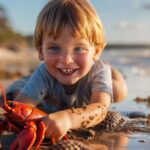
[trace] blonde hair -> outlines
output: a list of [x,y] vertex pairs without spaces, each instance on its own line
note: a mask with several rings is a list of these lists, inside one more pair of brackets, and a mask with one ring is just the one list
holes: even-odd
[[58,37],[65,27],[69,28],[70,31],[74,38],[75,37],[84,38],[88,40],[94,44],[96,46],[102,49],[103,49],[106,43],[105,44],[105,39],[104,37],[102,24],[97,14],[91,4],[86,1],[88,0],[49,0],[49,1],[44,8],[43,8],[38,17],[36,27],[35,26],[34,40],[36,48],[37,48],[42,45],[43,37],[46,35],[52,36],[55,38],[54,39]]

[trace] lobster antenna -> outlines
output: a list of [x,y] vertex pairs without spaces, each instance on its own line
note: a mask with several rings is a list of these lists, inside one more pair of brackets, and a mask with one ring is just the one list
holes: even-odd
[[4,104],[2,107],[4,108],[4,110],[8,112],[9,111],[14,111],[11,109],[12,108],[8,106],[7,103],[6,95],[2,85],[0,83],[0,88],[2,93]]
[[6,101],[7,101],[5,92],[1,84],[0,85],[0,89],[1,89],[4,102],[4,105],[6,105]]

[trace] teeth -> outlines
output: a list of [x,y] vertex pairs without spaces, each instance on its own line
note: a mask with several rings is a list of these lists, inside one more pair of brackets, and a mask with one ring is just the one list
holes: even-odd
[[67,74],[72,73],[76,70],[74,69],[62,69],[60,70],[64,73],[69,73]]

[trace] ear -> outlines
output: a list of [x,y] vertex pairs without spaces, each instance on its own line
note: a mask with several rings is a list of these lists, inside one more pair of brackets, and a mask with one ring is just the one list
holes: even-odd
[[102,49],[99,47],[95,47],[95,52],[93,57],[93,61],[94,61],[98,60],[102,52]]
[[43,51],[42,52],[42,47],[38,47],[37,49],[39,57],[39,58],[41,61],[44,60]]

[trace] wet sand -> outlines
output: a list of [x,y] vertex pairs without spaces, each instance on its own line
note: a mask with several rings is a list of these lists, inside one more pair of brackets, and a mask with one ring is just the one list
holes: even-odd
[[[150,144],[150,131],[149,133],[143,132],[133,132],[129,133],[125,132],[107,132],[99,133],[97,132],[95,137],[90,140],[85,140],[84,142],[89,144],[92,148],[94,150],[135,150],[133,149],[142,150],[149,150]],[[2,146],[1,148],[5,150],[9,149],[10,144],[11,144],[16,137],[16,135],[9,133],[9,135],[6,131],[0,138],[1,146]],[[41,149],[48,149],[50,145],[50,143],[48,140],[44,140],[40,148]]]

